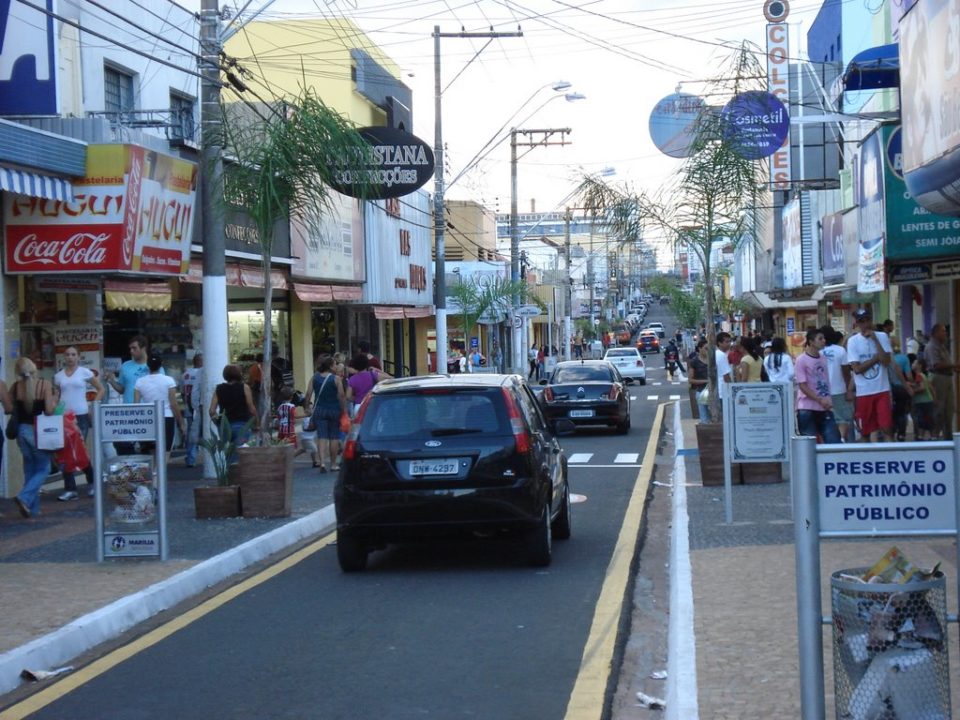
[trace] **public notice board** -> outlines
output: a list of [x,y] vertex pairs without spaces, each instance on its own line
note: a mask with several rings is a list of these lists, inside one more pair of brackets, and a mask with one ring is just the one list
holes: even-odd
[[733,462],[771,462],[787,460],[789,432],[790,425],[787,420],[789,406],[788,385],[779,383],[735,383],[730,385],[729,401],[731,430],[730,435],[731,441],[730,456]]
[[123,442],[152,441],[157,437],[157,417],[155,407],[148,404],[126,405],[112,405],[106,404],[101,406],[101,442]]

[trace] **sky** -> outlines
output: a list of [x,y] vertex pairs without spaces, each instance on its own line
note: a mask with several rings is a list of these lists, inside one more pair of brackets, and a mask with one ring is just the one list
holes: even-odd
[[[562,211],[583,173],[608,173],[607,181],[651,192],[661,188],[680,163],[660,153],[649,138],[649,114],[658,100],[678,90],[698,94],[721,60],[731,53],[724,45],[749,40],[761,48],[764,44],[763,0],[589,0],[580,3],[561,0],[312,0],[278,0],[264,9],[259,19],[348,16],[402,69],[402,79],[413,91],[414,134],[434,145],[434,25],[443,33],[474,32],[523,33],[523,37],[441,38],[442,124],[448,183],[467,170],[446,192],[448,198],[474,200],[501,214],[510,211],[510,129],[570,128],[569,145],[518,149],[518,211]],[[791,3],[791,56],[803,57],[806,33],[821,4],[820,0],[797,0]],[[582,93],[585,99],[570,102],[549,87],[558,80],[571,83],[568,92]],[[248,12],[264,7],[260,0],[252,0]],[[489,143],[494,147],[480,159],[473,160]]]

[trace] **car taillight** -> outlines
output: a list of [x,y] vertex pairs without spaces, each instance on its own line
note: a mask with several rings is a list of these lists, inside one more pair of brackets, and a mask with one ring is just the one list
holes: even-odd
[[552,402],[554,399],[554,394],[551,388],[548,386],[544,388],[542,393],[545,401],[548,402]]
[[619,398],[620,388],[616,385],[612,385],[609,391],[606,395],[607,399],[611,400],[615,400]]
[[508,389],[502,387],[502,392],[504,396],[508,412],[508,416],[515,442],[517,451],[522,454],[529,452],[531,448],[530,439],[516,403]]
[[644,363],[642,359],[638,359],[636,363],[637,367],[644,367]]
[[345,440],[342,455],[344,460],[351,460],[355,458],[356,454],[356,442],[359,434],[360,426],[371,396],[368,394],[361,403],[357,412],[352,422],[350,431]]

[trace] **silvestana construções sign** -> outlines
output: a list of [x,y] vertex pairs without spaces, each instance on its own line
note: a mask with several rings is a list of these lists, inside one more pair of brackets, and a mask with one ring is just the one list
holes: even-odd
[[[421,187],[432,177],[434,170],[434,154],[426,143],[410,133],[399,129],[384,127],[366,127],[358,131],[371,145],[364,158],[367,169],[363,171],[365,177],[359,177],[348,169],[335,170],[333,188],[348,196],[374,200],[400,197],[412,193]],[[362,193],[363,181],[373,186],[366,193]]]

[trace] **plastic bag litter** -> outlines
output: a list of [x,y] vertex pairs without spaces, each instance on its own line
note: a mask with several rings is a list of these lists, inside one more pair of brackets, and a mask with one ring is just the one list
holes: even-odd
[[652,696],[649,696],[642,692],[637,692],[637,698],[642,707],[650,709],[665,709],[667,703],[663,700]]
[[651,672],[649,678],[657,680],[662,680],[667,679],[668,675],[666,670],[662,670],[658,671]]
[[47,671],[45,670],[35,670],[23,669],[20,674],[20,678],[33,682],[39,682],[73,670],[73,666],[67,666]]

